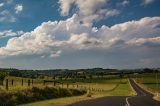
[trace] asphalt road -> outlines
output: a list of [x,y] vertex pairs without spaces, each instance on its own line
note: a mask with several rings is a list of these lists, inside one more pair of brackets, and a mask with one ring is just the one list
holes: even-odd
[[136,92],[137,92],[137,96],[110,96],[94,99],[90,100],[86,100],[78,102],[68,105],[69,106],[160,106],[160,102],[153,99],[152,100],[153,95],[147,92],[141,88],[131,79],[129,79],[131,85]]

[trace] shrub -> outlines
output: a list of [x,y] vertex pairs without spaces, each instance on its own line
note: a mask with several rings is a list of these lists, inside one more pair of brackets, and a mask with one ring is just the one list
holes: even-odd
[[71,89],[57,88],[51,87],[47,87],[47,86],[43,88],[34,87],[31,89],[23,90],[12,93],[0,93],[0,104],[3,105],[8,106],[12,106],[20,104],[32,102],[37,101],[48,99],[62,97],[72,96],[77,95],[81,95],[87,92],[83,90]]

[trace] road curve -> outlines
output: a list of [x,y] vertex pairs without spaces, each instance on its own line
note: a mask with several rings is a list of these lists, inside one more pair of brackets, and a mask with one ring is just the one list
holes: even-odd
[[129,81],[134,90],[137,92],[137,96],[110,96],[94,99],[90,100],[86,100],[78,102],[68,105],[69,106],[160,106],[160,102],[153,99],[152,100],[153,95],[144,90],[137,85],[133,80],[129,78]]

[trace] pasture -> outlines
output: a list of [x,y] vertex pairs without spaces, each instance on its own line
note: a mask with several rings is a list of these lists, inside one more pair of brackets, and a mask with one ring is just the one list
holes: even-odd
[[159,100],[160,100],[160,73],[144,73],[142,74],[138,74],[134,75],[134,78],[135,80],[140,86],[148,91],[152,92],[155,96],[156,99]]
[[[5,77],[5,78],[2,85],[0,86],[1,94],[10,95],[14,94],[15,95],[21,95],[21,97],[23,97],[27,99],[28,100],[17,104],[19,104],[27,106],[35,106],[40,104],[43,106],[54,104],[54,105],[59,104],[63,105],[86,99],[91,99],[99,97],[108,96],[126,96],[133,95],[133,92],[129,85],[128,81],[127,76],[120,77],[122,76],[118,75],[109,75],[97,76],[92,75],[92,77],[84,77],[80,78],[76,77],[69,77],[69,78],[57,76],[46,76],[33,78],[25,77],[21,77],[9,76],[9,75]],[[22,101],[20,97],[18,96],[12,96],[14,97],[9,98],[14,101],[18,99]],[[37,95],[37,91],[39,96],[34,96]],[[55,91],[59,93],[52,92]],[[42,92],[47,92],[45,93],[40,93]],[[34,99],[34,98],[38,98],[39,99]],[[65,94],[64,95],[64,96],[61,95]],[[74,96],[72,97],[69,96]],[[35,102],[33,103],[30,102]],[[26,103],[24,104],[21,103]]]
[[[99,97],[108,96],[126,96],[133,95],[133,92],[129,85],[128,80],[125,78],[121,79],[117,78],[115,79],[98,79],[88,83],[87,81],[83,82],[79,82],[75,83],[75,82],[73,83],[71,79],[70,81],[70,87],[72,88],[76,88],[78,89],[76,85],[78,84],[79,85],[79,89],[85,89],[87,90],[87,94],[80,96],[69,97],[56,99],[47,100],[38,102],[32,103],[21,105],[22,106],[48,106],[52,105],[57,106],[61,106],[72,103],[78,101],[82,100],[91,99]],[[69,84],[69,81],[67,81],[68,82]],[[65,87],[67,86],[62,86]]]
[[151,90],[153,92],[160,92],[160,73],[146,73],[142,74],[139,74],[135,75],[135,78],[136,82],[141,84],[146,88],[149,90]]

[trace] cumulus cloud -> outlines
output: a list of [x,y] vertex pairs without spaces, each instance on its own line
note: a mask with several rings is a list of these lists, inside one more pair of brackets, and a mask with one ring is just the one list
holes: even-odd
[[91,0],[59,0],[61,12],[61,14],[65,16],[66,15],[68,15],[70,8],[72,4],[76,4],[75,5],[77,9],[76,9],[80,19],[85,23],[89,23],[93,21],[98,21],[102,19],[107,18],[109,17],[118,15],[120,12],[116,9],[111,9],[105,8],[105,3],[106,5],[108,0],[93,0],[95,1]]
[[126,43],[130,44],[128,45],[142,45],[150,43],[151,44],[156,44],[160,45],[160,37],[155,37],[151,38],[136,38],[132,39]]
[[82,49],[80,48],[85,49],[83,48],[97,47],[102,44],[102,41],[99,39],[95,39],[97,38],[92,37],[86,33],[82,33],[82,34],[77,35],[79,34],[71,34],[71,36],[69,40],[68,39],[68,44],[71,44],[71,46],[76,46],[74,47],[79,46],[76,48]]
[[15,10],[16,14],[20,13],[23,9],[23,5],[22,4],[18,4],[15,6]]
[[74,1],[75,0],[59,0],[60,7],[61,11],[61,15],[64,16],[68,15],[71,5]]
[[156,45],[160,43],[160,39],[159,37],[160,31],[160,27],[156,27],[160,25],[160,17],[146,17],[139,20],[135,20],[119,24],[114,25],[110,27],[103,25],[102,27],[98,28],[92,26],[92,24],[85,24],[81,23],[77,14],[75,14],[70,18],[65,20],[57,21],[51,21],[45,22],[43,23],[32,31],[23,34],[19,37],[14,37],[10,39],[9,40],[6,45],[6,46],[0,48],[0,55],[2,56],[15,55],[21,55],[19,54],[27,55],[31,55],[35,54],[44,56],[46,55],[52,57],[58,57],[63,52],[65,53],[66,50],[89,49],[97,49],[108,50],[113,49],[119,47],[119,49],[122,48],[126,48],[130,49],[130,46],[134,47],[143,45],[144,46],[149,43],[154,44]]

